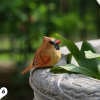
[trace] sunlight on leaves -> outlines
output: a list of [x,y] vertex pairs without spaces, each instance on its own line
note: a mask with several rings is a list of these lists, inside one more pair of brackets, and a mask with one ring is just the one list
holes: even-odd
[[98,58],[100,58],[100,54],[94,53],[92,51],[88,50],[89,51],[84,51],[85,53],[85,57],[89,59]]

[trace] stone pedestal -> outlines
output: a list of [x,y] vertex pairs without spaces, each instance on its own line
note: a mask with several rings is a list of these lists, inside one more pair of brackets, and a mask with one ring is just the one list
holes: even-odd
[[[85,76],[86,75],[76,74],[67,74],[69,73],[61,74],[54,74],[50,72],[50,69],[39,69],[33,72],[33,71],[30,72],[30,76],[29,81],[30,85],[34,91],[34,100],[100,100],[100,80],[97,80],[93,78]],[[94,41],[88,41],[96,48],[97,52],[99,52],[100,54],[100,40],[92,40]],[[59,64],[63,65],[61,64],[66,64],[64,57],[65,57],[64,55],[62,59],[59,63]],[[70,51],[66,50],[63,47],[62,51],[63,55],[64,53],[66,54]],[[79,46],[80,49],[81,43],[80,41],[79,43],[76,44]]]

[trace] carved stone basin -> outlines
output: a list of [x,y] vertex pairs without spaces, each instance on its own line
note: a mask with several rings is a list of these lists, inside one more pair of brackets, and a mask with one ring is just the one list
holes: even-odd
[[[86,75],[76,74],[70,74],[66,73],[62,74],[54,74],[50,72],[50,69],[39,69],[33,72],[34,71],[31,71],[30,74],[29,82],[31,87],[34,91],[34,100],[100,100],[100,80],[95,79],[90,77],[84,76]],[[93,41],[89,41],[96,49],[96,51],[100,53],[100,40],[91,40]],[[64,55],[62,59],[59,63],[60,65],[61,63],[61,65],[66,63],[64,59]],[[64,54],[64,53],[66,54],[70,51],[62,49],[62,53]],[[77,43],[76,43],[80,49],[81,45],[81,42]]]

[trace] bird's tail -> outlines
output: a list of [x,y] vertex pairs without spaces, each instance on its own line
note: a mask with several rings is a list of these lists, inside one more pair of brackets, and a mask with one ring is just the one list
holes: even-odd
[[30,65],[24,69],[21,73],[23,75],[30,71],[32,68],[33,67],[32,64]]

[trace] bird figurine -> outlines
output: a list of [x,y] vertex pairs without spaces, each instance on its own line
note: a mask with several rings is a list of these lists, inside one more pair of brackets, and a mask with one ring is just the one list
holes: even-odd
[[36,52],[33,60],[32,64],[25,68],[22,72],[22,74],[25,74],[32,69],[34,70],[35,69],[40,68],[44,68],[51,67],[57,63],[61,58],[61,54],[60,50],[59,45],[61,41],[59,40],[57,40],[54,38],[44,36],[43,39],[43,41],[41,45]]

